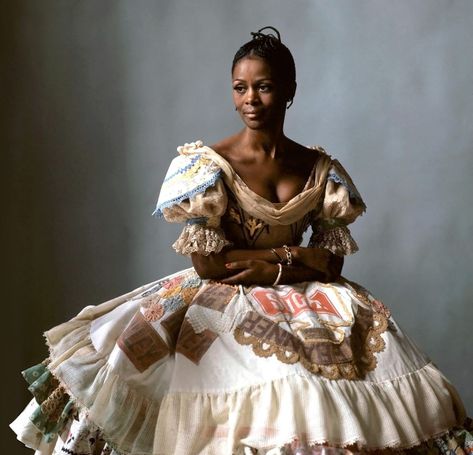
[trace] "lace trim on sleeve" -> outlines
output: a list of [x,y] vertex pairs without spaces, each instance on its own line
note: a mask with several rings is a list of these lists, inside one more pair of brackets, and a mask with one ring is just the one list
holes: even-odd
[[356,242],[352,237],[347,226],[338,226],[329,230],[320,232],[314,232],[311,237],[309,243],[309,247],[324,248],[339,256],[350,255],[358,251],[358,246]]
[[190,223],[185,226],[180,236],[172,246],[176,252],[187,256],[193,253],[198,253],[207,256],[212,253],[218,253],[226,246],[232,243],[226,240],[222,229],[218,227],[212,227],[197,223]]

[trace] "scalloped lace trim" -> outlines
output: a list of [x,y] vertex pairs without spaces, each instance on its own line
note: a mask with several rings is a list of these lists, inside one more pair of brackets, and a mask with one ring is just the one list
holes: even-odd
[[197,224],[192,224],[184,227],[182,233],[172,246],[177,253],[188,256],[193,253],[198,253],[206,256],[212,253],[218,253],[226,246],[232,243],[226,240],[223,231],[219,228],[210,227]]
[[310,239],[309,246],[327,249],[338,256],[349,255],[356,253],[359,249],[357,243],[352,237],[347,226],[339,226],[323,232],[318,232],[313,234]]
[[376,306],[372,305],[367,296],[361,293],[358,289],[354,288],[357,297],[365,303],[368,302],[373,311],[372,316],[372,321],[367,328],[363,328],[361,335],[364,339],[360,347],[361,351],[360,353],[361,359],[343,363],[335,363],[323,365],[315,363],[305,356],[303,348],[297,352],[288,351],[269,340],[259,338],[247,333],[238,326],[234,332],[234,338],[239,344],[251,346],[254,353],[260,357],[271,357],[273,354],[281,362],[289,364],[299,362],[309,371],[314,374],[318,374],[328,379],[334,380],[339,379],[356,380],[363,376],[365,372],[374,370],[377,365],[377,360],[375,354],[381,352],[385,349],[385,342],[381,335],[388,329],[388,321],[389,313],[378,312]]

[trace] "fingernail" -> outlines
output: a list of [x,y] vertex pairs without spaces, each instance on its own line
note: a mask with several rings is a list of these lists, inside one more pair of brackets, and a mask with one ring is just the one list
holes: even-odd
[[225,266],[227,268],[232,268],[233,264],[231,263],[226,263]]

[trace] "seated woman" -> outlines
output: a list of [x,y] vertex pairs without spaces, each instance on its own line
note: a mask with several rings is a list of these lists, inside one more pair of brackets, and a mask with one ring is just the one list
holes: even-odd
[[[452,385],[398,327],[385,306],[361,286],[342,277],[343,256],[357,251],[347,226],[366,210],[362,199],[346,170],[320,147],[307,148],[284,136],[284,116],[296,92],[295,65],[290,52],[273,33],[265,34],[262,29],[236,53],[232,68],[233,100],[244,126],[240,132],[210,147],[196,141],[179,148],[164,181],[155,213],[171,222],[187,223],[174,246],[176,252],[190,256],[194,266],[95,307],[86,307],[77,317],[45,333],[51,354],[49,361],[23,372],[35,397],[12,426],[21,441],[40,453],[164,455],[299,454],[331,454],[411,452],[431,454],[472,453],[473,437],[464,426],[465,411]],[[300,246],[305,230],[313,229],[308,247]]]

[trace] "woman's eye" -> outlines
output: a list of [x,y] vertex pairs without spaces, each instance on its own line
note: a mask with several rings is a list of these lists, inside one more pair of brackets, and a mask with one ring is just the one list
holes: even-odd
[[259,86],[259,91],[265,93],[269,92],[271,90],[271,86],[267,85],[263,85]]
[[245,87],[243,86],[236,86],[232,89],[238,93],[244,93],[245,89]]

